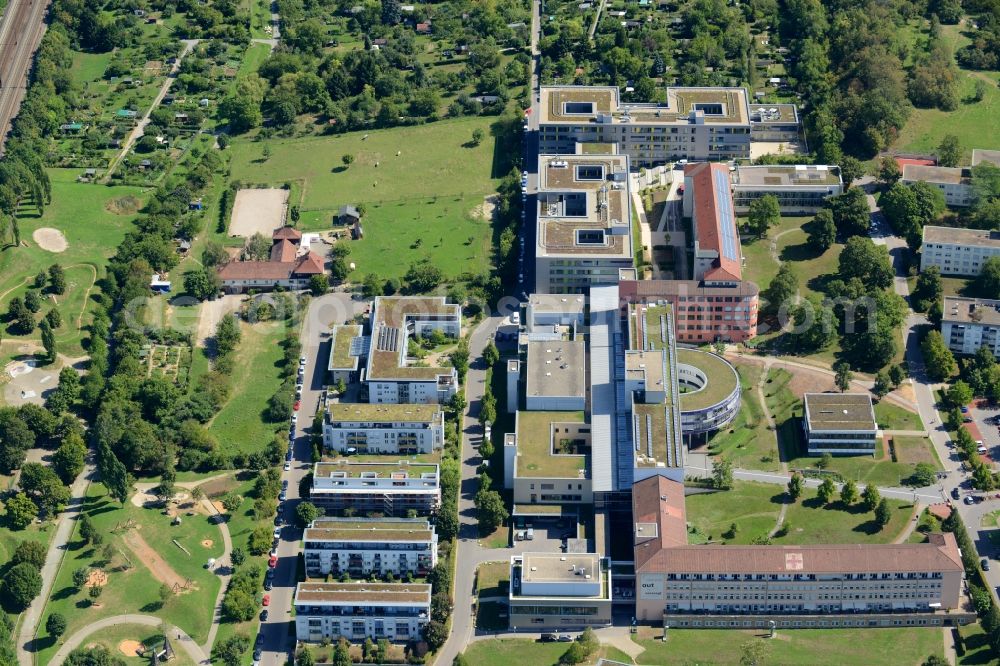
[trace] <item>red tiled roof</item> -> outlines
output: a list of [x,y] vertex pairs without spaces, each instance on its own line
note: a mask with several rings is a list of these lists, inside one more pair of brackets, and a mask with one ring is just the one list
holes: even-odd
[[[716,180],[713,174],[720,171],[725,175],[724,182],[729,183],[728,167],[724,164],[716,163],[698,163],[685,166],[685,180],[691,179],[693,202],[693,215],[696,226],[695,233],[699,248],[717,251],[718,257],[713,266],[724,270],[718,277],[710,278],[711,271],[705,275],[705,279],[726,279],[730,276],[736,280],[741,279],[741,269],[738,259],[734,260],[723,256],[723,232],[722,225],[729,222],[724,219],[717,205],[720,198],[729,198],[729,209],[732,210],[732,194],[728,185],[725,192],[716,192]],[[732,233],[737,234],[735,228]]]
[[296,259],[297,248],[293,243],[286,239],[280,239],[275,242],[271,248],[270,259],[271,262],[292,262]]
[[255,261],[231,261],[220,268],[218,272],[220,279],[224,281],[253,279],[258,280],[283,280],[289,278],[295,265],[289,262]]
[[284,226],[274,231],[271,238],[276,241],[282,239],[284,239],[296,242],[301,240],[302,236],[301,232],[294,228],[289,226]]
[[923,166],[936,166],[936,160],[932,159],[908,158],[897,157],[895,159],[901,171],[906,165]]
[[[662,476],[656,475],[634,484],[632,492],[633,498],[633,520],[636,529],[634,541],[635,566],[637,570],[663,550],[687,545],[686,513],[683,484],[673,481]],[[638,531],[641,525],[644,531]]]
[[324,263],[322,257],[314,252],[310,251],[301,258],[295,268],[292,274],[301,275],[307,275],[320,274],[324,273]]

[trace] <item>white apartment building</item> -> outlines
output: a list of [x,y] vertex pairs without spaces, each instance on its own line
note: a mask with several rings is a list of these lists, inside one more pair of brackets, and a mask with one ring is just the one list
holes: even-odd
[[804,409],[803,426],[809,455],[820,455],[827,453],[834,455],[874,455],[878,439],[878,429],[870,396],[866,394],[842,393],[805,393],[804,398]]
[[425,519],[381,519],[375,520],[324,518],[315,520],[304,530],[303,549],[307,577],[335,576],[346,573],[355,578],[366,577],[372,574],[382,576],[390,572],[399,577],[408,573],[418,576],[425,576],[437,563],[438,539],[433,527]]
[[921,271],[925,270],[931,266],[938,266],[942,275],[977,276],[987,258],[1000,255],[1000,231],[945,227],[928,225],[924,227],[921,255]]
[[431,452],[442,447],[444,442],[444,413],[438,404],[414,404],[329,403],[323,427],[324,449],[342,453],[375,454],[397,454],[410,455]]
[[408,342],[410,338],[427,336],[433,331],[439,331],[450,338],[457,338],[461,332],[461,310],[459,305],[445,303],[445,297],[377,297],[373,303],[371,317],[371,337],[364,377],[371,403],[446,403],[458,390],[458,375],[453,367],[430,367],[408,356]]
[[754,199],[770,194],[777,198],[780,211],[784,214],[812,214],[823,207],[827,198],[841,194],[843,187],[839,167],[822,165],[778,165],[744,166],[737,165],[731,173],[732,190],[735,212],[746,213]]
[[619,269],[632,267],[634,252],[631,230],[631,204],[628,179],[628,158],[624,155],[588,155],[539,156],[535,259],[536,291],[540,293],[562,294],[583,293],[594,284],[617,284]]
[[617,86],[544,86],[540,89],[539,120],[539,152],[545,154],[574,155],[578,143],[618,144],[618,152],[628,156],[632,168],[647,167],[679,159],[700,160],[723,160],[750,157],[751,117],[746,91],[742,88],[666,88],[667,102],[663,104],[621,103]]
[[376,639],[383,638],[396,642],[407,642],[420,637],[430,618],[431,585],[425,584],[379,583],[364,582],[337,583],[300,582],[297,586],[294,600],[296,635],[297,640],[314,643],[326,640],[335,641],[342,637],[352,642],[362,642],[368,638]]
[[944,195],[946,205],[953,207],[969,207],[972,202],[971,174],[968,167],[945,167],[911,164],[905,164],[902,171],[902,182],[908,185],[918,182],[924,182],[941,190]]
[[611,571],[607,561],[593,553],[568,554],[552,553],[525,553],[511,558],[510,590],[508,600],[509,626],[538,630],[544,628],[559,628],[563,629],[610,625],[612,620]]
[[333,462],[321,462],[314,465],[313,480],[309,498],[311,502],[329,514],[366,516],[373,515],[403,517],[411,509],[422,515],[430,515],[440,503],[440,481],[438,465],[400,461],[396,463],[350,463],[346,459]]
[[1000,355],[1000,300],[980,299],[945,296],[943,300],[943,310],[941,322],[942,337],[952,352],[969,355],[975,354],[981,347],[986,346],[996,355]]

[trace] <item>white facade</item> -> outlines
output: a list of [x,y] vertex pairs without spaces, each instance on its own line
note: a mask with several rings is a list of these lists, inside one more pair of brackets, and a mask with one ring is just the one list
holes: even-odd
[[[427,405],[393,405],[384,407],[374,404],[347,404],[333,405],[327,413],[323,431],[324,447],[328,450],[346,452],[350,449],[363,454],[401,454],[408,455],[431,452],[442,447],[444,440],[444,412],[434,407],[427,411]],[[407,407],[412,408],[412,413],[407,414]]]
[[878,431],[870,396],[866,394],[814,394],[806,393],[804,397],[804,410],[803,427],[809,455],[821,455],[827,453],[834,455],[873,455],[876,449],[878,438]]
[[968,168],[956,167],[942,167],[907,164],[903,167],[901,181],[905,184],[910,185],[916,182],[924,182],[938,189],[943,193],[946,205],[950,207],[967,207],[971,205],[973,196],[971,180]]
[[370,403],[379,404],[428,403],[444,404],[456,393],[458,383],[457,374],[454,368],[441,369],[441,374],[438,379],[431,381],[368,381]]
[[1000,300],[979,299],[952,297],[944,297],[941,330],[942,336],[951,351],[955,353],[969,355],[975,354],[981,347],[986,346],[996,355],[1000,355]]
[[942,275],[952,275],[975,276],[979,274],[987,258],[1000,255],[1000,232],[932,226],[924,226],[921,256],[921,271],[925,270],[931,266],[938,266]]
[[435,510],[440,501],[440,482],[438,465],[432,464],[408,464],[405,460],[398,463],[317,463],[314,467],[313,482],[309,498],[316,506],[334,514],[350,510],[359,515],[374,513],[391,516],[404,516],[411,509],[424,516]]
[[307,576],[314,577],[347,573],[354,577],[368,576],[374,574],[381,576],[389,572],[401,577],[408,572],[420,576],[426,575],[437,563],[438,539],[433,527],[425,520],[411,519],[364,521],[349,519],[319,519],[303,532],[303,550]]
[[368,638],[376,639],[383,638],[396,642],[405,642],[420,638],[423,629],[429,621],[430,611],[431,586],[426,584],[362,583],[303,583],[298,584],[294,601],[296,634],[297,640],[312,643],[343,638],[353,642],[361,642]]

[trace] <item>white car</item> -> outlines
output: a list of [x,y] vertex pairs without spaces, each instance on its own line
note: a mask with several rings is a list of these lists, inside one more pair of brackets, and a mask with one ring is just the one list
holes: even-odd
[[273,532],[273,538],[277,540],[278,539],[280,539],[281,533],[281,529],[280,527],[276,527]]
[[515,312],[510,315],[510,320],[512,324],[519,324],[519,312]]
[[284,468],[283,466],[284,471],[289,471],[291,466],[290,463],[291,462],[286,461],[284,464]]

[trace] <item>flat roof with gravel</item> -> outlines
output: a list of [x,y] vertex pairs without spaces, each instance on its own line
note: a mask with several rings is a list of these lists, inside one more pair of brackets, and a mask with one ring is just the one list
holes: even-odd
[[585,374],[586,352],[584,342],[558,340],[557,341],[529,341],[527,350],[526,387],[526,397],[572,397],[583,398],[585,391]]
[[877,427],[870,395],[857,393],[805,393],[804,398],[804,415],[809,431],[875,431]]

